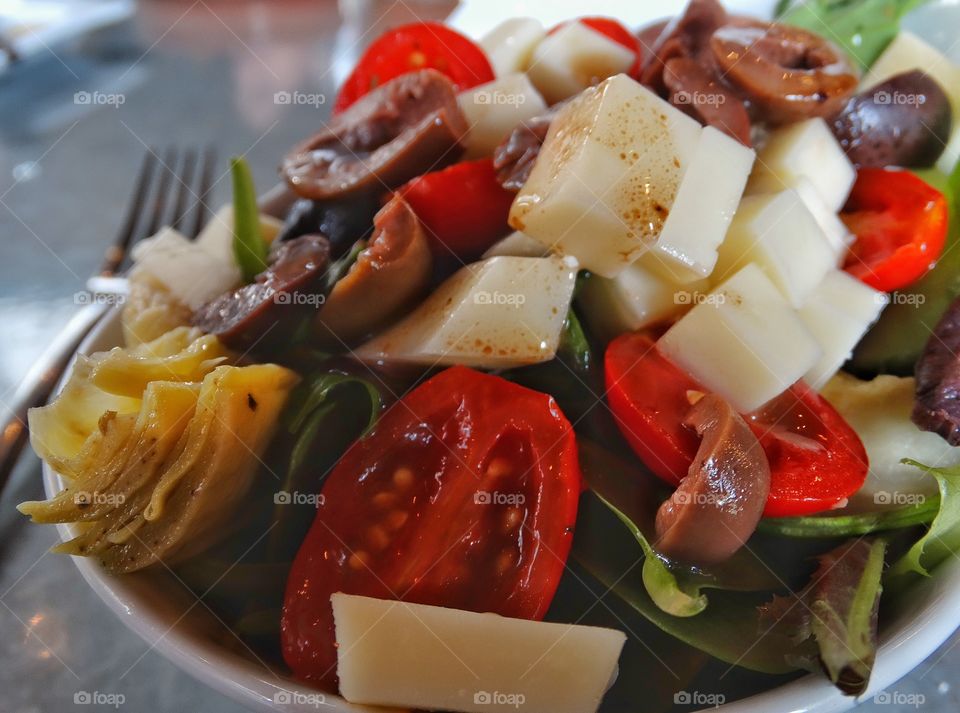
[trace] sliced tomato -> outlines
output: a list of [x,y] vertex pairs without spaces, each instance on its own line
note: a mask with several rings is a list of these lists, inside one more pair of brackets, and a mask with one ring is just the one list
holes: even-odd
[[841,218],[856,237],[843,267],[846,271],[877,290],[888,292],[909,286],[933,267],[943,250],[947,233],[948,206],[944,195],[911,172],[864,167],[858,171],[857,178]]
[[[642,61],[642,49],[639,39],[620,22],[612,18],[597,16],[587,16],[575,20],[622,46],[634,53],[635,59],[628,72],[631,77],[639,79]],[[548,34],[552,34],[569,23],[565,22],[550,29]]]
[[497,240],[509,232],[507,219],[515,194],[504,189],[497,179],[491,158],[459,163],[442,170],[425,174],[410,181],[398,191],[409,203],[426,228],[434,254],[441,259],[455,256],[464,261],[476,259]]
[[339,113],[376,87],[395,77],[418,70],[432,68],[446,75],[461,91],[494,80],[494,72],[484,51],[470,39],[440,23],[432,22],[418,22],[401,26],[386,32],[370,45],[341,87],[333,108],[333,114]]
[[556,590],[571,545],[581,481],[574,431],[551,397],[464,367],[453,367],[420,385],[387,411],[369,435],[349,448],[325,483],[316,518],[297,555],[289,576],[281,623],[283,656],[296,675],[335,690],[336,651],[330,595],[340,592],[533,619],[542,619]]
[[[867,473],[867,457],[862,442],[847,422],[829,403],[802,382],[798,383],[756,412],[744,415],[764,449],[771,468],[771,488],[764,514],[771,517],[805,515],[835,507],[861,488]],[[666,482],[676,485],[686,474],[700,444],[695,434],[681,424],[690,408],[689,392],[706,391],[685,372],[661,355],[651,337],[643,332],[619,336],[608,346],[605,358],[605,373],[608,402],[621,432],[645,465]]]

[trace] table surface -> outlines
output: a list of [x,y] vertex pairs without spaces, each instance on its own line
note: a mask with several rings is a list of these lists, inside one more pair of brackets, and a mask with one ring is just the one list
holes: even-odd
[[[0,77],[0,342],[0,409],[44,348],[78,308],[77,297],[118,227],[138,163],[147,147],[216,145],[224,168],[227,155],[247,154],[259,186],[273,185],[277,160],[293,143],[316,130],[329,107],[275,103],[274,93],[298,91],[328,96],[350,68],[359,49],[385,27],[418,17],[445,17],[451,2],[349,0],[195,1],[141,2],[133,19],[69,46],[57,46]],[[57,537],[54,528],[27,526],[13,505],[41,497],[40,463],[32,453],[25,456],[0,502],[0,712],[74,711],[74,695],[82,691],[123,694],[125,710],[220,712],[238,710],[236,705],[177,669],[118,621],[86,586],[69,558],[46,553]],[[893,690],[901,694],[923,694],[925,711],[960,710],[960,692],[951,686],[960,668],[960,635],[956,635]],[[77,91],[123,96],[120,106],[76,102]],[[227,199],[229,181],[219,172],[212,207]],[[867,701],[862,709],[894,710],[899,707]]]

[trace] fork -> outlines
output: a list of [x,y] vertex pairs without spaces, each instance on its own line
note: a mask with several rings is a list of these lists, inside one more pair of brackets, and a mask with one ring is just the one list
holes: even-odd
[[0,432],[0,493],[6,484],[28,440],[27,412],[30,408],[44,405],[71,362],[74,354],[82,342],[110,309],[110,300],[96,300],[96,294],[119,294],[124,290],[125,278],[119,276],[127,265],[130,248],[138,241],[153,234],[166,224],[179,230],[190,239],[195,238],[203,227],[207,214],[205,199],[211,188],[216,157],[213,147],[178,151],[172,147],[164,150],[162,158],[152,149],[148,149],[143,158],[122,225],[112,245],[106,250],[100,270],[88,280],[87,287],[94,296],[71,320],[34,365],[15,393],[10,408],[10,415]]

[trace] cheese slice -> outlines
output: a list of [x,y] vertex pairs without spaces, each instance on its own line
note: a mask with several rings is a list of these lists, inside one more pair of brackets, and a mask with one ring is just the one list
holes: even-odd
[[622,632],[603,628],[506,618],[502,616],[335,593],[331,598],[336,630],[340,692],[349,702],[425,709],[483,713],[503,711],[530,713],[588,713],[596,710],[617,669],[617,662],[626,637]]

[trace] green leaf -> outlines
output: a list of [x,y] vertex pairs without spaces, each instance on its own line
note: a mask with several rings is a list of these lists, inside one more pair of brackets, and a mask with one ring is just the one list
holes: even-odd
[[585,375],[592,369],[592,352],[587,338],[577,315],[572,307],[568,312],[560,339],[557,356],[565,362],[572,369]]
[[930,467],[906,458],[903,462],[921,469],[937,479],[939,490],[939,509],[934,517],[926,534],[917,541],[888,571],[887,577],[892,578],[912,573],[927,576],[934,567],[949,557],[960,555],[960,466],[941,468]]
[[246,161],[241,157],[234,157],[230,161],[233,189],[234,235],[233,252],[245,281],[250,282],[267,267],[268,245],[262,235],[257,197],[250,169]]
[[796,538],[827,538],[850,537],[926,524],[933,520],[940,506],[940,498],[932,497],[917,503],[886,511],[861,513],[848,515],[824,515],[797,517],[765,518],[759,524],[758,531],[767,534]]
[[804,0],[798,3],[782,2],[777,7],[779,21],[809,30],[839,45],[864,69],[869,68],[886,47],[899,34],[901,18],[928,0]]

